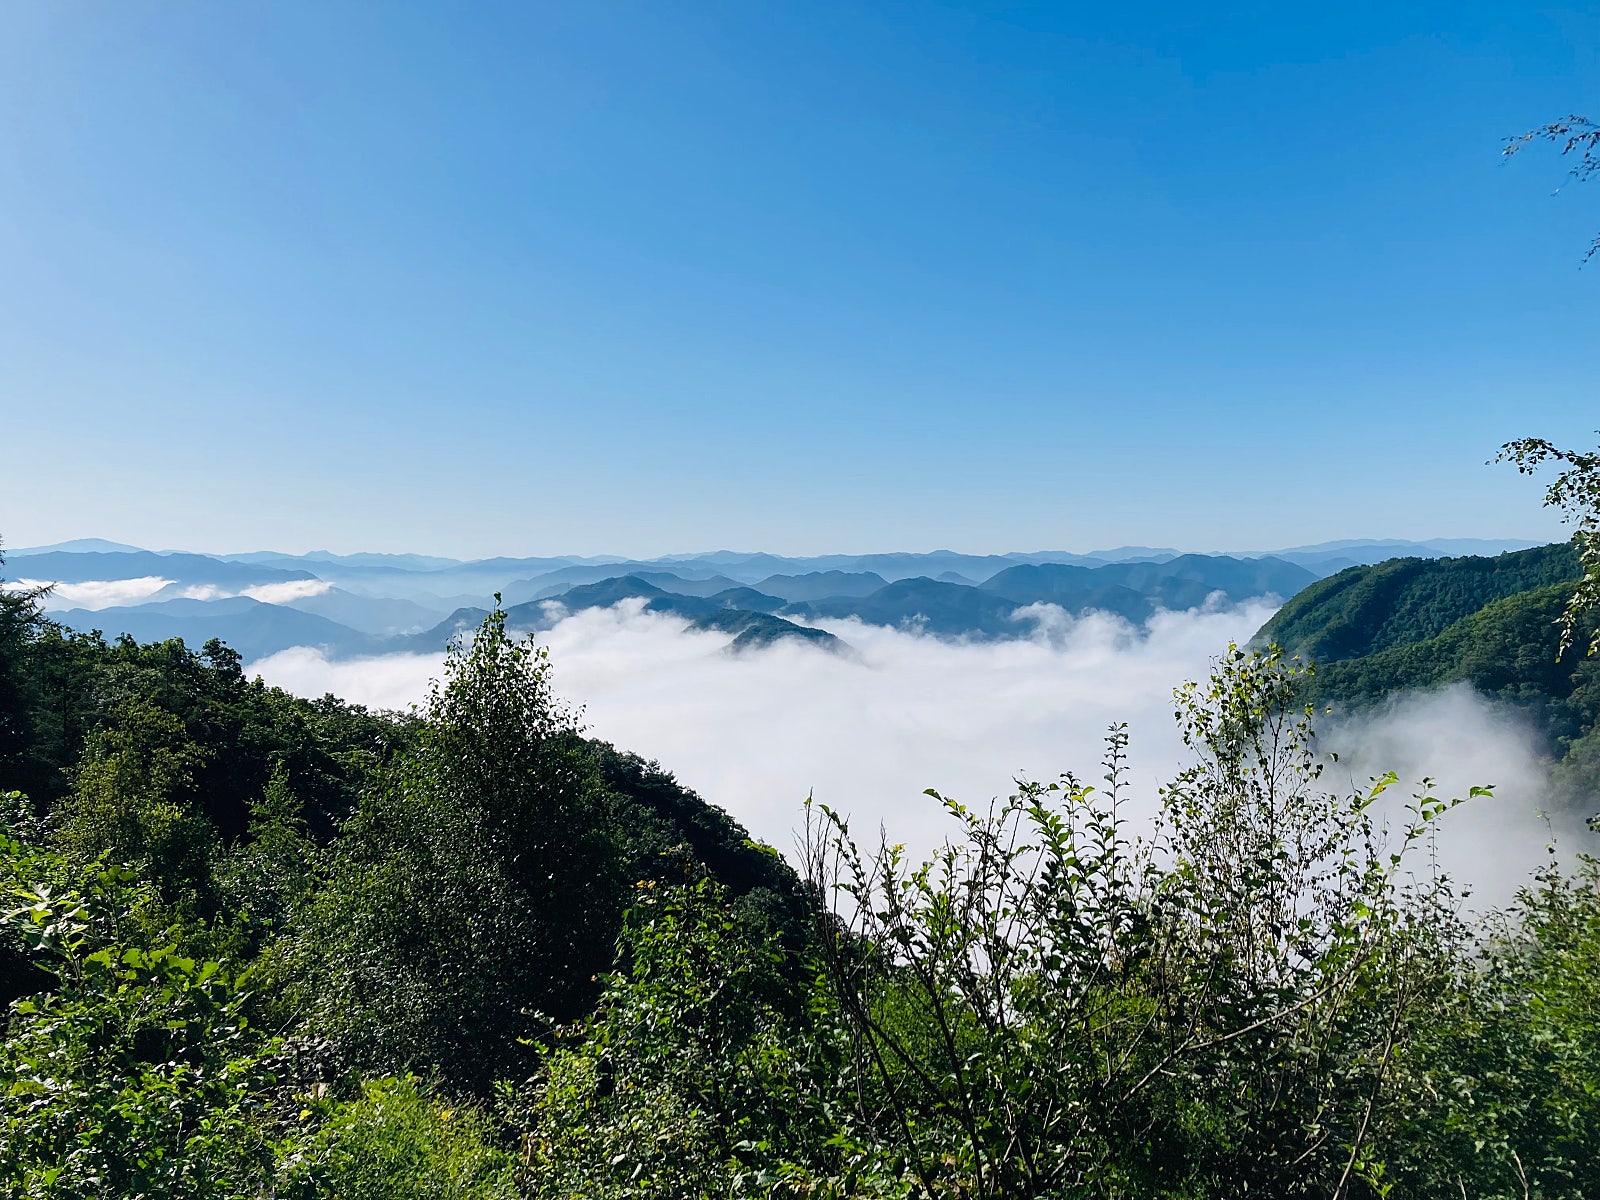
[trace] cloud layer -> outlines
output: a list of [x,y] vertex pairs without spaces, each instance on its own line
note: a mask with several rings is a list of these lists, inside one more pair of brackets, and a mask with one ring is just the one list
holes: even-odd
[[[1032,638],[994,643],[960,643],[850,621],[827,624],[858,652],[844,657],[785,642],[755,654],[728,656],[725,635],[687,631],[677,617],[641,613],[636,603],[572,615],[539,637],[551,648],[557,691],[583,707],[591,733],[654,759],[779,848],[790,848],[806,794],[854,815],[859,830],[885,823],[897,840],[930,846],[945,830],[925,787],[976,802],[1009,791],[1015,775],[1052,778],[1065,769],[1096,778],[1106,726],[1122,719],[1132,723],[1136,780],[1146,794],[1181,761],[1169,704],[1174,684],[1205,673],[1230,640],[1247,639],[1272,612],[1269,606],[1158,616],[1144,637],[1116,618],[1041,612]],[[296,648],[255,664],[267,681],[310,696],[330,692],[370,705],[396,708],[421,700],[443,657],[417,654],[331,663],[315,651]]]
[[333,587],[329,582],[318,579],[306,579],[253,585],[240,589],[228,589],[208,584],[190,586],[183,589],[182,596],[189,599],[206,600],[244,596],[268,604],[287,604],[295,600],[308,598],[326,593]]
[[[141,603],[172,584],[172,580],[158,576],[150,576],[130,579],[71,583],[61,582],[53,584],[52,591],[44,598],[43,605],[48,610],[63,610],[75,608],[97,610],[109,607]],[[16,582],[21,588],[30,589],[50,585],[48,581],[20,579]]]
[[53,588],[43,601],[45,609],[58,611],[77,608],[95,610],[118,606],[135,605],[154,599],[182,598],[204,600],[244,596],[269,604],[286,604],[328,592],[332,585],[321,579],[294,580],[255,585],[239,589],[232,589],[210,584],[189,585],[165,596],[158,596],[163,590],[176,587],[176,581],[160,576],[149,576],[130,579],[87,581],[73,583],[18,579],[18,586],[27,589],[49,586]]
[[1591,839],[1580,814],[1563,807],[1548,789],[1551,763],[1543,752],[1541,737],[1521,713],[1486,699],[1463,683],[1439,691],[1398,695],[1379,710],[1326,724],[1320,740],[1322,748],[1340,755],[1325,777],[1331,785],[1359,785],[1387,771],[1395,771],[1402,784],[1385,797],[1391,822],[1399,822],[1425,776],[1434,780],[1432,794],[1442,799],[1466,797],[1473,786],[1493,787],[1493,796],[1470,799],[1439,821],[1435,840],[1439,861],[1454,878],[1471,889],[1470,905],[1478,910],[1506,905],[1548,854],[1553,841],[1561,854]]
[[[925,787],[977,804],[1010,791],[1015,776],[1050,780],[1065,770],[1098,782],[1106,727],[1119,720],[1130,723],[1131,819],[1144,826],[1154,810],[1156,789],[1186,762],[1172,717],[1172,688],[1207,673],[1230,641],[1246,641],[1273,611],[1267,604],[1157,616],[1143,634],[1111,616],[1068,617],[1057,610],[1039,610],[1030,639],[967,644],[853,622],[827,623],[858,652],[842,657],[784,642],[755,654],[729,656],[724,635],[688,631],[677,617],[644,613],[632,603],[574,614],[539,636],[551,651],[558,693],[582,706],[589,732],[661,763],[764,840],[790,852],[807,794],[851,815],[858,836],[873,840],[880,825],[915,852],[927,851],[950,831]],[[1474,884],[1480,902],[1502,902],[1542,853],[1549,830],[1532,813],[1542,801],[1546,767],[1530,729],[1468,691],[1406,698],[1379,716],[1331,725],[1323,745],[1342,751],[1329,783],[1356,786],[1391,768],[1406,782],[1430,775],[1440,781],[1440,794],[1463,794],[1474,784],[1497,784],[1497,797],[1454,812],[1440,849],[1454,872]],[[398,708],[420,701],[443,655],[408,655],[330,662],[316,651],[296,648],[254,665],[267,681],[304,695],[336,694],[372,706]]]

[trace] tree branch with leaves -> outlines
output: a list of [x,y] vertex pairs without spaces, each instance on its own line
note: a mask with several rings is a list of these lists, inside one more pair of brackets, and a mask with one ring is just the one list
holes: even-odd
[[[1544,438],[1530,437],[1505,442],[1495,460],[1512,462],[1520,473],[1530,475],[1550,463],[1563,467],[1546,490],[1544,506],[1560,511],[1564,523],[1574,527],[1572,541],[1584,573],[1567,604],[1561,623],[1562,637],[1558,654],[1565,655],[1575,641],[1583,617],[1600,607],[1600,450],[1583,452],[1560,448]],[[1600,651],[1600,627],[1591,636],[1586,652],[1590,657]]]
[[[1558,145],[1563,158],[1572,157],[1570,177],[1582,183],[1600,171],[1600,125],[1584,117],[1575,114],[1530,130],[1507,140],[1501,153],[1506,157],[1513,156],[1531,143],[1546,142]],[[1585,262],[1600,252],[1600,235],[1596,235],[1585,256]]]

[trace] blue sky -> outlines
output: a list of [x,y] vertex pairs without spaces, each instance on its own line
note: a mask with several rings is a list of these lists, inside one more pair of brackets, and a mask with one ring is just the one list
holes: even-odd
[[1278,546],[1349,536],[1553,536],[1535,484],[1485,463],[1501,440],[1531,432],[1591,445],[1600,420],[1592,358],[1600,321],[1600,262],[1579,267],[1600,222],[1600,184],[1567,185],[1561,161],[1542,147],[1502,164],[1502,138],[1572,111],[1600,114],[1600,15],[1591,5],[901,4],[317,4],[8,4],[0,13],[0,534],[13,546],[94,535],[156,546],[504,553],[1085,549],[1127,543],[1206,548]]

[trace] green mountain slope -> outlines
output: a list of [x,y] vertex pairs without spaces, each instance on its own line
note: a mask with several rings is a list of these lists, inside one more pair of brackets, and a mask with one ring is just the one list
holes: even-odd
[[1559,747],[1582,735],[1600,714],[1600,664],[1571,651],[1558,660],[1559,634],[1557,622],[1572,591],[1572,584],[1556,584],[1496,600],[1450,625],[1433,637],[1391,646],[1370,654],[1320,665],[1310,685],[1313,700],[1358,707],[1370,705],[1398,691],[1435,688],[1464,681],[1485,694],[1528,710]]
[[[1574,650],[1560,656],[1559,621],[1580,570],[1569,545],[1558,544],[1486,558],[1402,559],[1347,570],[1311,585],[1292,598],[1253,638],[1255,646],[1277,645],[1316,663],[1316,673],[1304,685],[1307,701],[1348,711],[1372,707],[1401,692],[1430,690],[1464,682],[1486,696],[1521,709],[1547,737],[1550,751],[1562,760],[1557,782],[1575,804],[1588,805],[1600,777],[1600,663]],[[1586,644],[1588,632],[1583,630],[1577,644]]]
[[[329,840],[399,753],[415,748],[419,726],[414,716],[373,711],[329,697],[308,701],[244,676],[239,653],[216,641],[197,652],[176,640],[141,645],[130,638],[113,641],[36,620],[11,644],[0,644],[0,676],[12,682],[0,704],[0,756],[0,792],[22,789],[42,815],[51,816],[71,791],[86,745],[133,727],[153,709],[172,716],[171,736],[193,748],[193,762],[169,787],[168,801],[226,847],[243,838],[275,775],[296,799],[296,815],[320,841]],[[653,765],[599,741],[579,737],[580,753],[626,847],[625,859],[632,878],[662,877],[678,868],[662,857],[679,845],[737,895],[759,887],[798,905],[799,882],[784,862],[752,844],[746,831],[727,815]],[[727,631],[745,637],[750,624],[733,620]],[[728,618],[753,618],[758,629],[765,615],[729,612]]]
[[[637,576],[629,575],[576,586],[553,599],[558,608],[547,607],[552,601],[536,600],[508,608],[507,623],[517,630],[534,631],[552,628],[562,613],[609,607],[628,599],[643,599],[645,611],[676,615],[686,619],[692,630],[724,632],[734,636],[727,649],[734,653],[765,647],[784,640],[801,642],[834,652],[845,650],[844,643],[826,631],[803,626],[773,614],[785,605],[781,599],[746,587],[729,588],[707,597],[671,593]],[[428,631],[389,640],[388,649],[425,653],[437,652],[455,637],[475,627],[489,614],[483,609],[462,608]]]
[[1579,578],[1580,569],[1570,545],[1557,544],[1485,558],[1395,559],[1372,566],[1352,567],[1308,586],[1291,598],[1255,637],[1258,644],[1272,644],[1321,664],[1362,656],[1439,636],[1446,629],[1495,601]]

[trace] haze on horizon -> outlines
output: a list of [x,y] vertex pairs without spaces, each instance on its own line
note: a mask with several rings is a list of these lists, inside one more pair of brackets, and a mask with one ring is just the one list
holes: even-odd
[[709,545],[791,554],[906,549],[1291,546],[1347,537],[1559,537],[1533,483],[1485,462],[1503,440],[1535,432],[1571,444],[1591,434],[1593,380],[1572,335],[1600,318],[1600,293],[1579,263],[1597,222],[1592,198],[1543,147],[1501,164],[1502,139],[1567,112],[1599,109],[1600,13],[1501,2],[1307,10],[1248,4],[1203,17],[1177,3],[1126,11],[1038,5],[670,7],[567,3],[383,10],[303,1],[241,11],[138,2],[97,10],[14,4],[0,18],[0,351],[7,432],[0,532],[13,547],[87,536],[213,552],[253,549],[650,556]]

